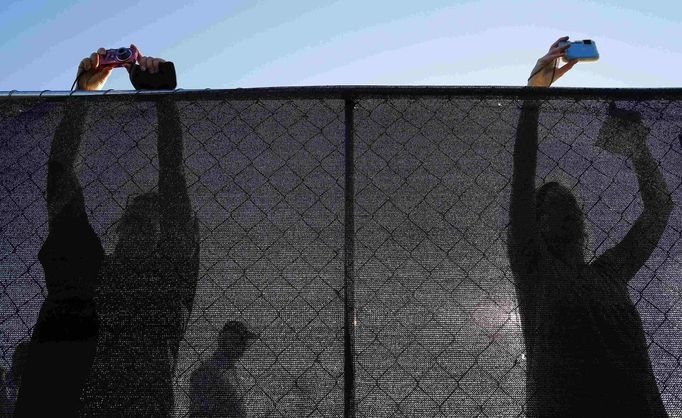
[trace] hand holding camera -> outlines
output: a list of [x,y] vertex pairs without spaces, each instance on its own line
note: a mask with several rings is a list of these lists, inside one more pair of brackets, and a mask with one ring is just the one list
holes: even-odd
[[599,54],[595,42],[586,38],[585,40],[575,41],[560,41],[558,45],[559,47],[568,46],[565,55],[562,59],[564,62],[568,62],[576,60],[583,62],[593,62],[599,60]]
[[78,82],[78,90],[101,90],[114,67],[101,65],[100,60],[103,60],[107,51],[103,48],[99,48],[97,51],[92,53],[89,58],[82,59],[79,65],[76,80],[74,84]]
[[137,89],[174,89],[176,85],[176,78],[173,63],[159,58],[142,56],[140,50],[132,43],[129,48],[108,49],[100,48],[89,57],[82,60],[79,66],[76,81],[80,90],[101,90],[113,69],[122,66],[128,70],[132,84]]
[[[534,67],[528,80],[528,86],[539,87],[548,87],[567,72],[578,62],[590,62],[597,61],[599,57],[595,42],[589,39],[577,41],[568,41],[569,37],[564,36],[551,45],[547,54],[539,59]],[[565,64],[561,67],[557,66],[559,57]]]
[[539,58],[528,80],[528,86],[539,87],[550,87],[551,84],[562,76],[574,66],[578,61],[573,59],[558,69],[556,65],[559,58],[566,58],[566,52],[570,45],[566,43],[569,37],[564,36],[551,45],[548,52],[543,57]]

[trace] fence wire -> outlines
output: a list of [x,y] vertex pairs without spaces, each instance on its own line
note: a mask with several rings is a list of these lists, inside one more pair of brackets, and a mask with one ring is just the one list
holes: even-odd
[[[344,417],[344,380],[353,380],[356,417],[525,417],[526,357],[515,287],[506,252],[514,141],[522,99],[508,93],[495,96],[356,97],[353,101],[353,197],[345,200],[345,101],[336,97],[308,99],[291,98],[197,99],[173,98],[179,110],[184,141],[184,165],[191,201],[199,222],[200,268],[195,300],[175,367],[174,390],[175,417],[189,416],[191,375],[215,353],[219,331],[227,321],[239,321],[258,336],[235,367],[224,372],[236,389],[247,417]],[[17,344],[29,340],[46,290],[37,253],[47,236],[46,185],[47,163],[54,132],[64,114],[63,102],[36,98],[0,99],[0,366],[9,372]],[[545,98],[540,112],[537,184],[557,180],[574,191],[586,216],[588,262],[621,240],[642,210],[636,176],[629,161],[593,146],[611,99],[566,97]],[[116,224],[131,197],[157,188],[158,171],[156,109],[154,102],[130,99],[86,100],[90,109],[77,165],[89,219],[108,254],[113,251],[117,238]],[[669,415],[682,414],[682,294],[681,217],[676,206],[656,250],[628,286],[630,297],[642,319],[654,375]],[[648,145],[663,174],[674,202],[679,202],[682,156],[678,137],[682,131],[682,105],[679,100],[630,100],[616,100],[617,107],[638,111],[649,130]],[[344,282],[354,287],[354,376],[344,376]],[[344,245],[348,244],[344,208],[353,204],[354,271],[344,273]]]

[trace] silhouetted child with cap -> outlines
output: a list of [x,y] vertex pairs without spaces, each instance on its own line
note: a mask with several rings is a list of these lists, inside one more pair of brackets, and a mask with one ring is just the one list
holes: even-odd
[[246,417],[241,393],[239,379],[234,369],[236,363],[258,335],[250,332],[242,322],[236,321],[229,321],[223,327],[218,336],[218,347],[209,360],[205,361],[198,368],[194,370],[190,378],[190,417]]

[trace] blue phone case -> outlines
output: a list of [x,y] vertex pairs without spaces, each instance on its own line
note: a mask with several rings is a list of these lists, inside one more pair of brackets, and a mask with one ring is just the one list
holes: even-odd
[[599,59],[599,54],[595,42],[591,40],[584,40],[580,41],[568,42],[564,41],[559,43],[559,46],[570,44],[570,46],[566,52],[566,57],[563,61],[570,61],[576,59],[580,61],[595,61]]

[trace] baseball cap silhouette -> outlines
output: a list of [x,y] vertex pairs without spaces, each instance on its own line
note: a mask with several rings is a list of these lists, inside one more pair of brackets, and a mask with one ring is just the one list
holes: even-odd
[[249,331],[245,324],[239,321],[229,321],[225,323],[218,336],[219,344],[223,349],[227,343],[248,342],[259,337],[259,335]]

